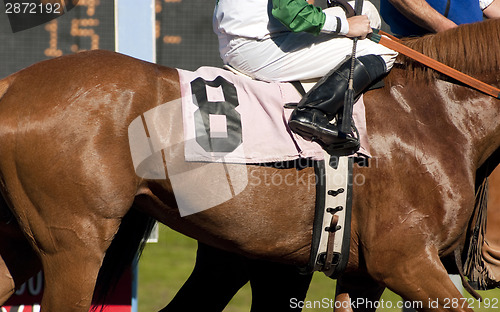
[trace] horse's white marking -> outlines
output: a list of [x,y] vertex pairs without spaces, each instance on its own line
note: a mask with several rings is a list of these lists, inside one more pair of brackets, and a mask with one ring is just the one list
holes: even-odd
[[486,107],[486,102],[484,97],[477,97],[471,98],[467,101],[460,99],[456,99],[452,96],[455,94],[454,90],[457,86],[449,82],[438,80],[436,82],[436,86],[439,92],[440,96],[444,103],[449,116],[451,116],[450,120],[466,138],[470,138],[476,140],[480,139],[489,134],[487,125],[491,125],[498,122],[498,115],[491,113],[491,110]]
[[403,86],[398,85],[390,87],[390,91],[391,95],[395,98],[402,108],[408,113],[410,113],[412,109],[411,110],[411,106],[407,103],[406,99],[399,89]]

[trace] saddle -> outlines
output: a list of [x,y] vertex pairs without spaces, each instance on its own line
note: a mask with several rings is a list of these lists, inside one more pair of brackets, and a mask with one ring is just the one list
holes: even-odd
[[[314,162],[316,180],[316,196],[315,215],[313,225],[313,233],[309,263],[299,270],[306,275],[316,271],[320,271],[332,278],[336,278],[346,267],[348,260],[350,244],[350,240],[353,176],[352,172],[354,161],[354,157],[344,157],[332,156],[323,150],[324,160]],[[319,79],[290,82],[302,96],[316,84]],[[235,74],[251,78],[226,64],[223,68]],[[294,108],[295,105],[285,104],[286,108]],[[367,130],[363,128],[363,134]],[[352,9],[346,2],[347,7]]]
[[[181,216],[191,215],[219,205],[243,191],[248,183],[246,164],[263,165],[282,163],[303,159],[314,160],[316,174],[316,208],[310,261],[302,272],[323,271],[330,276],[338,274],[346,266],[350,239],[350,200],[353,157],[333,158],[317,143],[306,140],[289,130],[287,122],[292,110],[283,107],[288,103],[299,103],[301,95],[291,83],[271,83],[253,80],[229,68],[202,67],[194,72],[178,69],[181,93],[181,99],[157,106],[132,121],[129,127],[129,144],[136,175],[149,179],[165,179],[165,165],[168,171]],[[365,159],[370,157],[367,143],[363,101],[359,101],[354,107],[354,118],[359,129],[362,146],[356,156]],[[175,136],[165,136],[164,128],[173,117],[184,131]],[[208,172],[212,183],[198,187],[199,175]],[[181,167],[177,162],[174,168],[170,162],[176,157],[184,157]],[[181,148],[185,153],[168,154]],[[174,116],[172,112],[173,107],[179,107]],[[306,88],[312,86],[315,82],[307,82]],[[230,171],[225,164],[231,164]],[[206,192],[206,196],[198,192]],[[197,192],[195,196],[189,192]],[[229,180],[232,187],[228,187]]]

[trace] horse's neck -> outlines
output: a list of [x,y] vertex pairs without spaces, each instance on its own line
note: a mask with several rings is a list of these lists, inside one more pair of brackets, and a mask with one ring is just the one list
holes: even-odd
[[500,100],[494,98],[466,88],[458,87],[453,87],[450,83],[442,81],[437,81],[436,85],[443,99],[444,107],[448,114],[450,121],[469,141],[476,164],[481,165],[500,145],[500,123],[498,122],[500,114]]

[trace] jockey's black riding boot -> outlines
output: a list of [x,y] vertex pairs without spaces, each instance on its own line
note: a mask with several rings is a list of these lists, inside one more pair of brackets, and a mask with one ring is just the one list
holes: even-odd
[[[344,133],[340,131],[340,125],[329,123],[343,107],[344,103],[344,96],[347,89],[351,64],[350,58],[331,71],[316,84],[302,99],[292,114],[289,121],[289,127],[293,131],[307,139],[316,141],[322,145],[329,153],[339,155],[347,155],[352,154],[358,150],[360,145],[359,138],[355,137],[353,133]],[[376,80],[386,73],[386,65],[384,60],[378,55],[368,55],[359,57],[355,61],[353,86],[354,88],[354,97],[356,98],[369,86]]]

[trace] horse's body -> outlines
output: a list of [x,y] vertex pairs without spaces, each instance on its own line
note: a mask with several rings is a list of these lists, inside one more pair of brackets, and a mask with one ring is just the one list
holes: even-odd
[[[250,180],[246,189],[223,204],[205,211],[180,218],[170,180],[144,180],[136,175],[130,153],[127,131],[132,120],[154,107],[168,102],[171,106],[165,132],[177,142],[182,143],[182,132],[179,81],[175,70],[109,52],[100,51],[77,54],[39,63],[0,81],[0,175],[3,194],[19,224],[14,237],[22,231],[39,257],[45,273],[45,292],[42,303],[43,311],[88,311],[98,272],[106,252],[123,218],[132,207],[183,233],[214,246],[249,256],[303,266],[308,261],[315,201],[314,172],[310,167],[299,170],[250,165],[246,169]],[[500,144],[500,102],[468,88],[435,78],[410,77],[404,63],[395,67],[387,79],[385,88],[368,92],[365,96],[368,129],[373,157],[369,167],[355,169],[355,176],[363,177],[354,188],[351,250],[348,267],[338,281],[337,301],[360,298],[375,301],[387,286],[408,300],[422,302],[423,310],[472,311],[468,306],[452,306],[448,300],[462,297],[449,278],[441,260],[463,245],[469,221],[473,214],[474,201],[475,171]],[[499,85],[500,43],[489,38],[500,38],[500,21],[491,21],[423,39],[427,44],[461,65],[470,65],[474,55],[475,65],[462,68],[486,82]],[[183,144],[178,144],[164,152],[166,158],[183,166]],[[25,277],[19,274],[28,270],[23,264],[10,261],[6,264],[16,283]],[[1,274],[1,299],[12,293],[12,280],[8,274]],[[265,183],[274,175],[295,177],[297,183]],[[7,253],[0,249],[5,260]]]
[[498,279],[500,275],[500,167],[497,167],[489,177],[488,187],[487,226],[485,234],[485,241],[483,244],[482,252],[487,264],[488,270],[490,274]]

